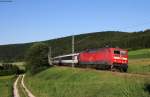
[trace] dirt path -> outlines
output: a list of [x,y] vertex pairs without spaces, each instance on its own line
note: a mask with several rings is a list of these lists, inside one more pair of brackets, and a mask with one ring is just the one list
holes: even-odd
[[28,90],[24,83],[24,79],[25,75],[23,75],[21,82],[22,85],[24,89],[28,95],[28,97],[35,97],[29,90],[29,88]]
[[18,76],[13,86],[13,93],[14,97],[20,97],[17,86],[18,81],[20,77],[21,76]]
[[21,84],[26,93],[27,93],[28,97],[35,97],[29,90],[29,88],[28,90],[24,83],[24,79],[25,75],[19,75],[16,80],[13,86],[13,93],[14,97],[20,97],[19,92],[17,85],[18,85],[18,81],[21,77]]

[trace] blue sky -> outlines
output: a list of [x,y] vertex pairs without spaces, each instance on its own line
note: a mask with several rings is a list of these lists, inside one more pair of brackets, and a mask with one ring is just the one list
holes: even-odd
[[13,2],[0,2],[0,45],[5,44],[22,43],[52,39],[60,37],[69,36],[67,35],[86,33],[90,32],[103,31],[137,31],[144,30],[150,28],[150,0],[13,0]]

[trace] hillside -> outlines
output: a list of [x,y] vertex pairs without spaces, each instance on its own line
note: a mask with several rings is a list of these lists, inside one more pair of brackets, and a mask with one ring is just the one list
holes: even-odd
[[[150,52],[149,54],[150,49],[141,49],[139,50],[129,51],[129,68],[128,73],[112,72],[108,71],[104,71],[89,69],[74,68],[68,67],[53,67],[48,69],[33,76],[27,74],[25,78],[25,83],[35,96],[42,97],[60,97],[61,94],[61,97],[150,97],[150,56],[149,58]],[[136,57],[139,56],[140,54],[140,57]]]
[[60,97],[61,94],[61,97],[150,97],[147,87],[150,85],[150,79],[148,78],[138,76],[123,74],[115,72],[102,71],[98,71],[85,69],[75,69],[68,67],[53,67],[34,76],[26,76],[25,80],[26,84],[35,96],[40,97]]
[[[150,46],[150,30],[147,30],[143,32],[135,32],[131,33],[125,32],[112,31],[102,32],[98,32],[83,34],[79,35],[75,35],[75,51],[77,52],[82,51],[88,49],[104,47],[105,45],[109,45],[114,47],[119,46],[119,47],[129,49],[129,50],[143,48],[149,48]],[[22,61],[27,50],[34,42],[33,43],[17,44],[5,45],[1,45],[0,48],[0,61]],[[71,53],[71,36],[67,36],[69,37],[66,37],[55,39],[45,41],[41,41],[45,43],[52,47],[52,56],[55,56],[63,54]]]

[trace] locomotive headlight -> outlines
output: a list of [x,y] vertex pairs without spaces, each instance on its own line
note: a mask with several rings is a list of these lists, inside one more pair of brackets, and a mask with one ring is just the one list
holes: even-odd
[[122,59],[119,57],[114,57],[114,59]]
[[127,60],[127,58],[122,58],[122,60]]

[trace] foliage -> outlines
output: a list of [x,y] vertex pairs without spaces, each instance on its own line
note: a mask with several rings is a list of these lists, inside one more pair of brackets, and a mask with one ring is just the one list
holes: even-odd
[[[108,44],[109,45],[114,47],[119,46],[119,47],[131,50],[139,49],[144,48],[150,48],[150,30],[144,30],[146,31],[136,32],[131,33],[125,32],[112,31],[100,32],[89,33],[87,34],[75,35],[75,52],[79,52],[88,49],[98,48],[103,47]],[[24,56],[28,49],[33,43],[28,43],[24,44],[20,44],[6,45],[1,45],[0,48],[0,61],[19,61],[23,61],[24,60]],[[43,41],[43,42],[51,46],[52,48],[52,56],[54,56],[71,53],[71,36],[70,36],[62,38]]]
[[19,74],[23,73],[24,71],[19,69],[18,66],[7,63],[3,63],[1,67],[0,65],[0,76],[4,76],[8,75]]
[[38,72],[44,68],[48,66],[48,46],[46,44],[42,43],[35,43],[35,45],[34,43],[32,47],[31,45],[31,47],[28,51],[26,55],[26,62],[27,70],[28,70],[33,74]]
[[13,62],[12,64],[17,66],[19,69],[20,70],[24,71],[25,72],[26,71],[25,64],[24,62]]

